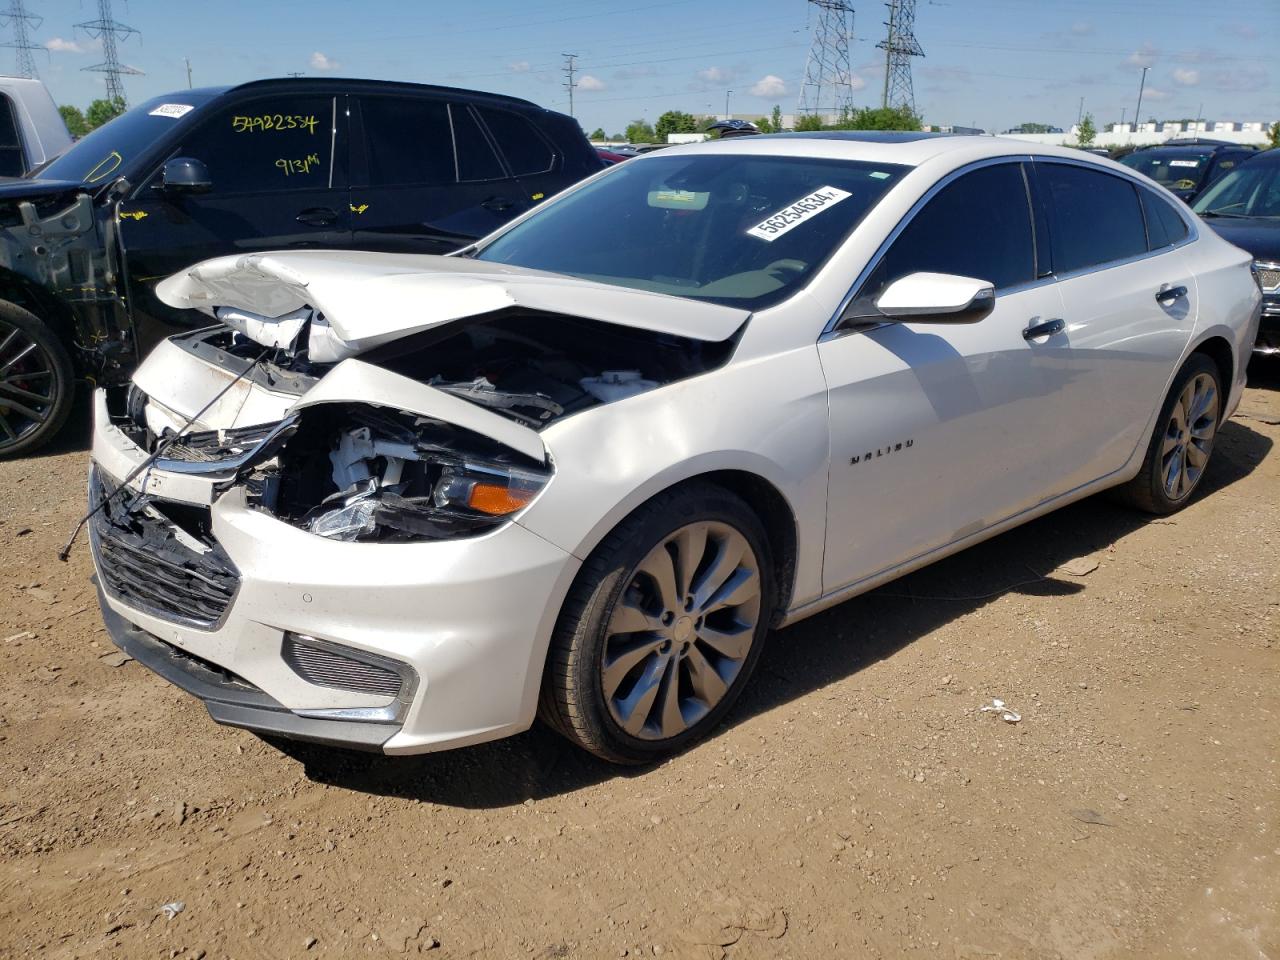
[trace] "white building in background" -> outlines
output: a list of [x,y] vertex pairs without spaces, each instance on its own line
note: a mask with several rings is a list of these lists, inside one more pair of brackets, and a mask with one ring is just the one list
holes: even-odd
[[[1104,124],[1096,133],[1093,146],[1112,148],[1133,145],[1150,145],[1170,140],[1199,137],[1252,145],[1262,145],[1268,142],[1268,131],[1273,121],[1200,121],[1186,122],[1155,122],[1115,124]],[[1008,138],[1043,144],[1073,145],[1077,142],[1078,126],[1074,125],[1066,133],[1043,134],[1003,134]]]

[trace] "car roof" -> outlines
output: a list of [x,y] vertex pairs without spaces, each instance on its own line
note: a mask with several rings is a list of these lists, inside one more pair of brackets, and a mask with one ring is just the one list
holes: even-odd
[[522,98],[468,89],[400,81],[387,81],[353,78],[303,77],[299,78],[275,78],[250,81],[245,83],[219,88],[207,88],[214,92],[223,93],[266,92],[275,90],[302,91],[317,89],[333,89],[355,93],[385,93],[394,92],[443,95],[478,100],[482,100],[530,109],[543,110],[540,106]]
[[1139,148],[1136,152],[1142,153],[1156,151],[1172,153],[1202,155],[1208,153],[1213,153],[1227,149],[1235,149],[1247,152],[1252,152],[1252,148],[1246,145],[1214,140],[1190,140],[1192,141],[1172,142],[1151,145]]
[[662,157],[714,152],[851,160],[917,166],[938,158],[953,157],[957,164],[998,157],[1035,156],[1066,158],[1124,172],[1126,176],[1133,172],[1108,159],[1076,149],[987,135],[938,134],[909,131],[821,131],[810,134],[774,134],[713,140],[697,144],[673,145],[659,152]]

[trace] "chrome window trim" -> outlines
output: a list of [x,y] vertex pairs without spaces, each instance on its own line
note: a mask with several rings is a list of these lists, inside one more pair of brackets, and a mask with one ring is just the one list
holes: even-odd
[[1198,225],[1190,214],[1161,195],[1160,188],[1152,188],[1134,173],[1111,170],[1089,161],[1066,157],[1042,156],[1027,154],[988,158],[957,168],[938,181],[916,201],[882,243],[859,274],[818,338],[819,343],[838,338],[849,333],[864,333],[889,325],[895,321],[874,322],[853,328],[839,329],[840,318],[891,246],[924,206],[942,189],[961,176],[976,169],[1006,163],[1039,163],[1077,166],[1126,181],[1139,190],[1148,190],[1158,202],[1163,202],[1174,208],[1187,229],[1187,235],[1179,242],[1127,258],[1093,265],[1064,273],[1058,273],[997,290],[997,295],[1015,293],[1142,261],[1188,245],[1199,239]]

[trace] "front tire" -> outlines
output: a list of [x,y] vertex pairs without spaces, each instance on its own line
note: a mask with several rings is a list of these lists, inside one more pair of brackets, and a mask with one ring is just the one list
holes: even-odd
[[1219,427],[1222,408],[1222,386],[1217,365],[1208,357],[1198,353],[1191,355],[1176,377],[1160,414],[1139,474],[1119,489],[1123,498],[1140,509],[1158,515],[1167,515],[1182,509],[1189,503],[1209,464]]
[[774,608],[775,588],[767,540],[759,519],[741,499],[713,484],[697,482],[657,496],[621,523],[588,558],[569,594],[553,636],[543,683],[540,711],[543,720],[587,751],[617,764],[647,764],[678,752],[713,729],[737,700],[758,661]]
[[58,433],[69,415],[74,397],[74,377],[71,359],[54,331],[28,311],[9,302],[0,301],[0,460],[29,453],[44,445]]

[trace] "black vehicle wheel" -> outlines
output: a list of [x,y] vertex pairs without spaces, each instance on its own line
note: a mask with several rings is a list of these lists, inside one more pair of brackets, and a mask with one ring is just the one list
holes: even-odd
[[1218,368],[1208,356],[1198,353],[1191,356],[1175,378],[1160,414],[1140,471],[1129,483],[1118,489],[1122,498],[1139,509],[1159,515],[1174,513],[1186,506],[1208,467],[1220,422],[1223,402]]
[[766,536],[756,515],[738,497],[712,484],[693,483],[656,497],[621,523],[587,559],[566,601],[551,642],[539,709],[543,719],[582,748],[614,763],[637,764],[655,761],[680,751],[712,730],[736,701],[758,661],[773,612],[775,591]]
[[28,311],[11,303],[0,301],[0,459],[10,458],[31,452],[52,439],[62,427],[70,412],[74,395],[74,379],[71,359],[55,332]]

